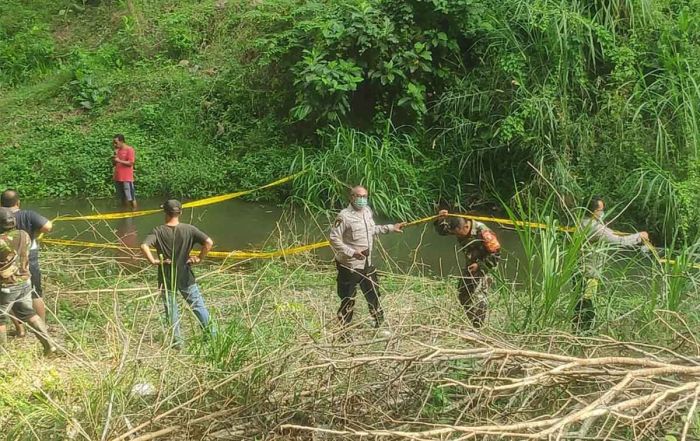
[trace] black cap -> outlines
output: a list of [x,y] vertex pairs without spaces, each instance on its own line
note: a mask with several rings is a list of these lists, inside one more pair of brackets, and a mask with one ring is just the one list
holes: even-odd
[[0,231],[4,232],[16,228],[16,222],[14,214],[10,208],[0,207]]
[[161,207],[166,213],[171,214],[177,214],[181,213],[182,209],[182,204],[177,200],[173,199],[169,199],[162,204]]

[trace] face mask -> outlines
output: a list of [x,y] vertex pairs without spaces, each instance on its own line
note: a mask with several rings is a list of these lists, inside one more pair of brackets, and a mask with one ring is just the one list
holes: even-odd
[[366,197],[356,197],[353,202],[353,205],[357,208],[363,208],[367,206],[368,204],[368,198]]

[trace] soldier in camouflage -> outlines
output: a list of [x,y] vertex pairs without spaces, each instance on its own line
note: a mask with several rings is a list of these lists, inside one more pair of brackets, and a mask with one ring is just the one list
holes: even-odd
[[35,333],[42,344],[46,356],[56,353],[56,347],[50,342],[44,321],[38,316],[32,307],[31,288],[29,265],[29,259],[30,237],[26,232],[16,229],[16,222],[14,214],[10,209],[0,206],[0,347],[5,345],[7,341],[7,323],[10,316],[14,317],[28,325],[31,330]]
[[496,267],[500,257],[500,245],[494,232],[483,223],[459,217],[449,217],[448,210],[441,210],[434,224],[439,235],[456,235],[460,248],[466,258],[466,265],[458,281],[458,298],[468,317],[476,328],[480,328],[486,319],[488,308],[487,293],[491,284],[490,272]]

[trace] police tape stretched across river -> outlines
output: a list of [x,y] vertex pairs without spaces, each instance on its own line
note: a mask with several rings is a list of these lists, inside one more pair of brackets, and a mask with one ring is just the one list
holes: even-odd
[[[384,312],[380,302],[379,283],[372,256],[375,235],[393,232],[401,232],[404,227],[432,219],[438,235],[455,235],[460,250],[466,257],[465,267],[458,280],[458,300],[474,327],[479,328],[485,324],[488,312],[488,293],[492,282],[490,276],[501,258],[501,246],[495,232],[483,223],[464,215],[454,214],[442,209],[437,215],[407,224],[403,222],[376,226],[369,203],[369,195],[365,187],[356,184],[350,191],[350,204],[339,212],[330,229],[330,244],[334,252],[337,271],[336,286],[340,302],[337,317],[342,326],[341,337],[347,337],[354,310],[356,289],[359,285],[368,303],[370,313],[380,334],[387,337],[392,334],[386,329],[381,329],[384,319]],[[149,261],[159,266],[159,283],[163,288],[165,311],[172,326],[172,347],[180,347],[182,343],[174,291],[181,291],[186,301],[191,305],[205,333],[214,332],[209,327],[209,314],[190,268],[206,256],[214,243],[209,237],[194,227],[177,222],[184,205],[175,200],[168,200],[162,207],[166,216],[166,224],[157,229],[144,242],[142,249]],[[594,325],[594,298],[600,289],[600,277],[606,252],[600,245],[632,246],[649,243],[646,231],[626,236],[612,230],[603,221],[604,200],[599,197],[593,197],[588,208],[588,217],[581,223],[586,235],[576,287],[579,292],[579,300],[575,306],[574,329],[579,332],[589,331]],[[38,288],[41,284],[28,281],[28,248],[23,240],[18,240],[24,233],[14,233],[14,217],[21,213],[18,203],[11,203],[9,196],[16,195],[15,190],[6,190],[6,205],[11,205],[14,211],[8,210],[4,225],[6,246],[0,256],[5,299],[0,302],[0,347],[5,339],[3,320],[12,315],[31,325],[31,329],[37,333],[48,355],[57,350],[49,340],[47,331],[41,316],[36,314],[39,305],[32,305],[29,289],[21,293],[21,301],[10,299],[21,286]],[[25,227],[31,233],[50,231],[50,223],[36,215],[37,221]],[[202,244],[202,251],[199,256],[185,258],[194,244]],[[158,260],[151,254],[149,247],[154,245],[159,250]],[[177,271],[165,272],[176,259]],[[169,241],[171,249],[164,245],[165,241]],[[165,286],[172,277],[172,286]]]

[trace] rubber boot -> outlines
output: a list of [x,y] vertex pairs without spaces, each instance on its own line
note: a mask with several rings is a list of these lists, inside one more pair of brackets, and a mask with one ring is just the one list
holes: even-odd
[[45,356],[50,356],[56,353],[57,349],[50,341],[47,328],[43,320],[37,315],[28,322],[27,324],[30,328],[35,334],[41,343],[43,347]]

